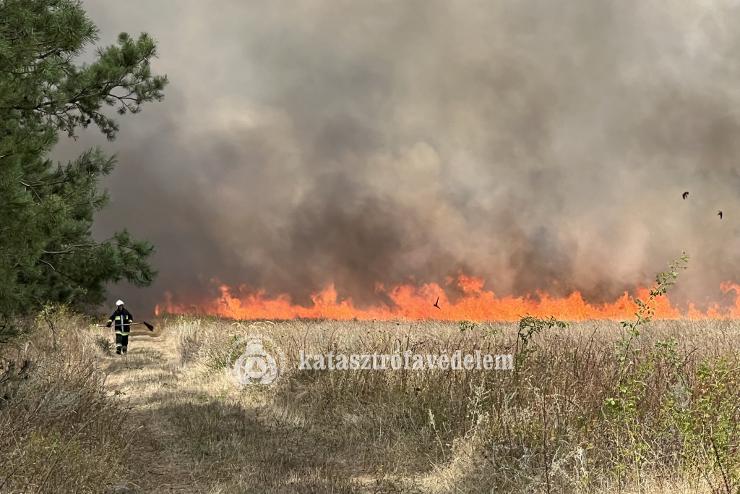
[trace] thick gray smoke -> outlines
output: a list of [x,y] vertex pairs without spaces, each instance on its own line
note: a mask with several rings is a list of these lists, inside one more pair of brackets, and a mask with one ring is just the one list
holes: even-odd
[[560,295],[579,288],[589,300],[602,301],[649,280],[683,249],[693,257],[678,290],[697,301],[720,300],[719,282],[740,279],[740,32],[738,0],[690,2],[505,0],[497,1],[318,1],[186,0],[109,2],[88,0],[84,3],[101,29],[101,42],[108,45],[120,31],[147,31],[159,41],[160,57],[155,68],[172,79],[164,103],[147,106],[140,115],[123,118],[119,140],[111,144],[87,134],[78,143],[61,143],[60,156],[97,142],[118,155],[120,164],[108,183],[113,201],[100,218],[100,236],[124,226],[157,244],[158,281],[147,291],[123,287],[115,293],[151,307],[167,289],[180,301],[196,301],[213,293],[212,279],[287,293],[304,303],[309,293],[334,280],[339,293],[362,303],[378,302],[374,283],[441,281],[460,272],[482,276],[497,294],[519,294],[540,289]]

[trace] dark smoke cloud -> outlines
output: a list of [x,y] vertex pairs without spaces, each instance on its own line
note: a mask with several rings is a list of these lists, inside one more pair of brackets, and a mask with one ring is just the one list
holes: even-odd
[[[78,143],[62,142],[58,151],[62,157],[98,141],[118,155],[120,164],[108,184],[114,202],[100,217],[99,236],[124,226],[157,244],[158,281],[147,291],[121,287],[115,291],[149,308],[168,290],[181,300],[197,300],[213,292],[212,279],[292,294],[299,301],[332,280],[340,293],[365,303],[377,301],[374,283],[441,281],[460,272],[479,275],[499,294],[519,294],[540,289],[562,294],[578,288],[593,300],[605,300],[650,279],[684,248],[693,258],[678,290],[696,300],[717,299],[720,280],[740,280],[740,67],[737,62],[740,34],[732,22],[740,13],[738,1],[681,2],[505,0],[500,2],[299,0],[288,2],[166,0],[114,2],[88,0],[84,3],[101,29],[101,42],[110,43],[119,31],[147,31],[160,41],[160,57],[155,68],[171,77],[165,103],[148,106],[140,116],[123,118],[120,136],[112,145],[88,133]],[[689,201],[680,200],[684,189],[692,191]],[[727,214],[721,223],[715,213],[719,208]]]

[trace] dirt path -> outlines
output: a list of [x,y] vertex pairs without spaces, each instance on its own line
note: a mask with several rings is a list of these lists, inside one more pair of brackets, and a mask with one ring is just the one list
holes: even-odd
[[277,412],[259,393],[251,395],[238,392],[225,375],[204,372],[196,366],[181,367],[175,335],[166,331],[160,334],[134,334],[128,356],[107,356],[104,365],[109,374],[106,384],[111,393],[119,399],[139,431],[127,480],[114,488],[113,492],[350,492],[367,491],[361,474],[347,471],[352,462],[336,453],[342,449],[299,417]]
[[175,343],[167,333],[154,336],[139,333],[132,335],[129,354],[124,357],[113,354],[105,363],[109,374],[106,383],[112,394],[120,399],[123,405],[130,413],[126,419],[134,421],[139,431],[135,440],[140,441],[133,449],[144,454],[132,459],[132,470],[129,482],[125,482],[115,489],[120,492],[154,492],[181,492],[192,491],[193,486],[191,474],[192,462],[177,448],[177,434],[160,411],[161,407],[166,404],[168,392],[176,393],[179,385],[178,360]]

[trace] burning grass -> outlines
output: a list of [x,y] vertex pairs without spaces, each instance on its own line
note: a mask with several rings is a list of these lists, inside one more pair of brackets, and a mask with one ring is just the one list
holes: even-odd
[[[611,302],[596,303],[587,301],[578,290],[562,298],[539,292],[523,296],[501,296],[486,288],[483,279],[462,275],[455,280],[451,279],[445,284],[428,283],[419,286],[406,284],[391,287],[377,286],[375,290],[391,303],[364,307],[356,306],[351,298],[341,296],[333,284],[311,295],[311,303],[305,305],[295,304],[287,293],[269,297],[263,290],[253,290],[245,286],[233,287],[219,285],[220,296],[193,304],[177,302],[170,293],[156,308],[157,314],[198,314],[244,320],[277,319],[386,320],[442,320],[452,322],[463,320],[517,322],[523,313],[539,317],[554,317],[574,321],[601,320],[619,320],[630,318],[639,307],[635,300],[649,297],[650,288],[640,287],[635,289],[633,296],[626,292]],[[722,303],[701,304],[701,308],[691,302],[675,304],[665,293],[654,299],[655,319],[698,319],[740,318],[740,285],[726,281],[719,288],[717,295],[721,294]]]

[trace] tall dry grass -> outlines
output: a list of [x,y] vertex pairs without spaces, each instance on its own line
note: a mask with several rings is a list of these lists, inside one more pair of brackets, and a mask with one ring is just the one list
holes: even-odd
[[[736,321],[650,322],[624,352],[624,330],[617,323],[598,321],[553,328],[531,336],[525,349],[515,324],[474,324],[299,321],[237,325],[213,320],[179,320],[182,330],[179,346],[184,364],[202,376],[221,376],[240,336],[251,333],[269,337],[285,353],[287,370],[275,387],[244,389],[247,401],[262,403],[261,412],[283,427],[310,438],[292,447],[327,450],[339,464],[335,468],[349,476],[379,483],[379,493],[391,488],[429,492],[640,492],[667,491],[735,493],[740,485],[739,425],[740,421],[740,351]],[[497,353],[519,352],[515,372],[471,370],[425,371],[298,371],[298,352],[315,353],[438,353],[458,350]]]
[[110,349],[110,343],[102,332],[91,328],[88,320],[60,309],[47,311],[39,317],[31,331],[0,347],[0,492],[100,492],[128,474],[128,460],[138,436],[127,421],[127,412],[108,396],[104,386],[105,376],[98,362]]
[[[634,339],[617,323],[598,321],[528,330],[509,324],[415,322],[301,321],[246,323],[203,318],[172,318],[159,321],[155,339],[133,339],[129,357],[110,356],[110,336],[76,315],[55,315],[53,333],[43,316],[34,332],[3,346],[0,392],[0,492],[111,492],[179,492],[237,493],[242,492],[547,492],[580,493],[680,492],[735,493],[740,485],[740,385],[740,325],[735,321],[657,322],[644,325]],[[517,354],[515,371],[450,370],[318,371],[297,369],[299,353],[440,353],[457,351]],[[269,337],[285,357],[284,373],[273,386],[237,388],[226,372],[240,350],[239,339],[247,335]]]

